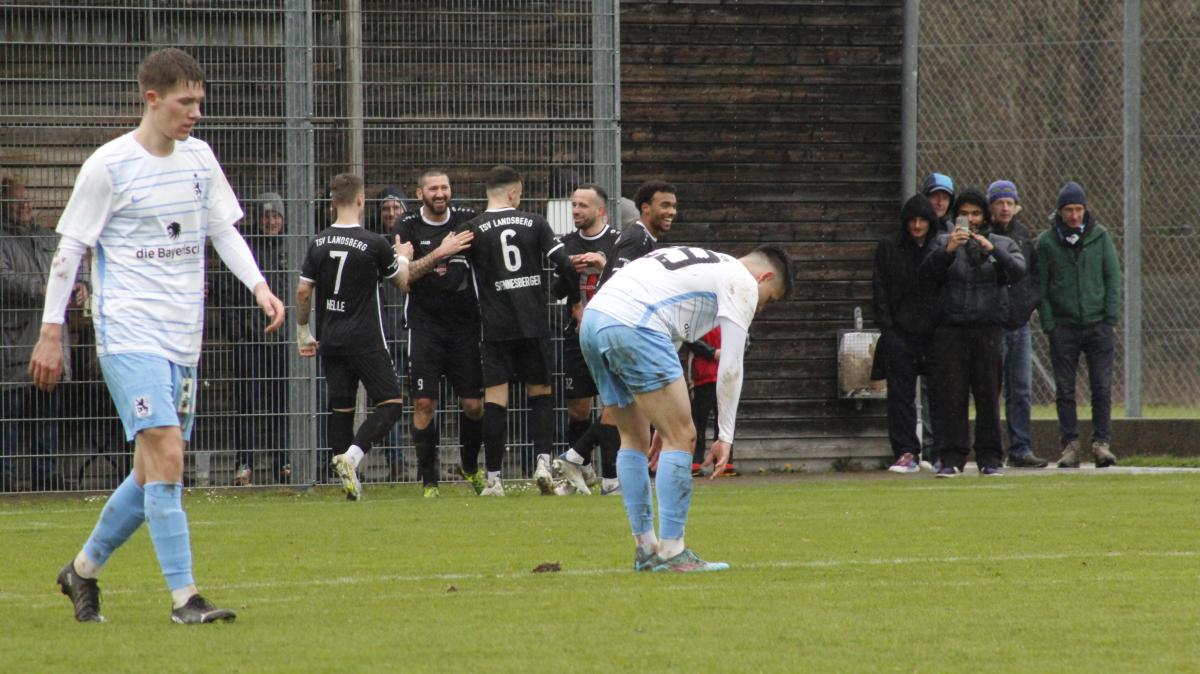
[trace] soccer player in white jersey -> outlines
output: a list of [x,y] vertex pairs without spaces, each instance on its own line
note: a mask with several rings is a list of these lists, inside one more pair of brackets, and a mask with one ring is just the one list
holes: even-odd
[[[690,505],[692,485],[691,465],[696,432],[692,421],[687,387],[676,351],[682,343],[694,341],[719,325],[722,331],[722,354],[718,374],[719,437],[705,456],[705,466],[715,465],[712,476],[723,474],[734,436],[736,412],[742,386],[744,346],[752,319],[766,304],[784,298],[792,288],[790,261],[778,247],[764,246],[741,258],[692,247],[661,248],[631,262],[604,284],[585,308],[580,335],[581,347],[604,404],[611,407],[622,441],[617,457],[617,471],[629,520],[636,543],[634,570],[693,572],[725,570],[729,564],[704,561],[684,545],[684,530]],[[648,468],[657,453],[656,485],[660,529],[655,533]],[[649,430],[651,423],[658,432],[653,447]]]
[[196,373],[202,338],[204,253],[206,237],[235,276],[250,290],[269,321],[265,332],[274,332],[284,322],[284,306],[271,291],[235,225],[244,214],[209,145],[189,135],[200,118],[206,73],[189,54],[174,48],[152,52],[140,66],[137,77],[145,109],[138,128],[100,147],[82,166],[57,228],[62,238],[49,274],[41,333],[29,369],[38,388],[52,391],[62,372],[61,344],[64,309],[79,261],[88,248],[93,249],[93,313],[101,368],[129,440],[135,440],[134,469],[108,500],[93,531],[77,556],[60,571],[57,582],[73,603],[76,621],[101,622],[97,577],[112,553],[145,522],[172,598],[171,621],[188,625],[235,619],[233,611],[216,607],[198,593],[193,578],[188,524],[181,502],[185,443],[190,437],[195,413]]

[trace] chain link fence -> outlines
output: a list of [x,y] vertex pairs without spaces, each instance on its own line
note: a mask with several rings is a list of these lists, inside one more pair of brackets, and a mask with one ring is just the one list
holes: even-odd
[[[208,71],[204,117],[195,134],[212,145],[247,213],[240,227],[276,293],[294,310],[295,279],[308,239],[329,222],[323,187],[340,171],[358,172],[368,184],[367,228],[384,233],[392,220],[383,208],[386,187],[402,193],[406,210],[421,206],[413,197],[417,175],[434,166],[451,177],[456,202],[479,208],[484,202],[483,175],[492,164],[509,163],[525,176],[524,209],[546,213],[561,234],[573,228],[563,201],[577,182],[594,181],[620,193],[616,0],[448,0],[438,3],[374,0],[171,0],[166,2],[48,1],[7,3],[0,10],[0,175],[4,176],[0,312],[3,334],[0,380],[0,491],[109,488],[129,472],[131,453],[101,378],[86,303],[73,303],[68,313],[70,376],[53,395],[37,393],[25,372],[41,315],[41,293],[56,240],[53,230],[81,164],[97,146],[134,128],[142,112],[135,77],[141,58],[158,46],[178,46],[192,53]],[[293,316],[278,336],[268,336],[249,292],[228,273],[210,249],[205,333],[198,414],[185,479],[193,485],[229,485],[249,466],[253,484],[303,484],[326,480],[325,393],[318,365],[295,354]],[[408,407],[403,420],[369,456],[367,480],[409,480],[416,476]],[[524,398],[516,395],[510,408],[508,476],[520,476],[531,464]],[[458,402],[443,383],[439,422],[444,476],[458,463]],[[385,331],[402,374],[406,342],[400,292],[384,289]],[[548,307],[555,334],[561,334],[561,307]],[[282,230],[269,222],[282,209]]]
[[[1127,289],[1141,281],[1141,308],[1125,293],[1126,320],[1141,337],[1130,345],[1120,333],[1114,382],[1114,415],[1125,414],[1122,402],[1130,398],[1123,375],[1127,358],[1140,362],[1139,400],[1144,415],[1200,417],[1200,329],[1200,220],[1191,190],[1200,174],[1200,116],[1200,5],[1160,0],[1121,3],[1110,0],[1019,0],[1001,3],[924,2],[920,4],[917,167],[920,176],[934,170],[952,175],[959,190],[970,185],[983,191],[993,179],[1011,179],[1018,185],[1022,209],[1019,218],[1035,235],[1048,228],[1059,187],[1068,180],[1077,180],[1087,189],[1089,210],[1111,231],[1128,277],[1130,250],[1140,251],[1140,275],[1125,280]],[[1141,229],[1125,223],[1124,139],[1127,129],[1140,143]],[[1141,61],[1140,129],[1127,127],[1123,96],[1128,73],[1125,66],[1127,40]],[[1054,388],[1045,336],[1035,329],[1034,405],[1053,405]],[[1124,5],[1140,6],[1141,36],[1129,32]]]

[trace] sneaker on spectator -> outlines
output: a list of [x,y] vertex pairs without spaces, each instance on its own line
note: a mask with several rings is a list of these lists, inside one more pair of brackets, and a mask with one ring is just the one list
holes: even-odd
[[898,457],[900,458],[887,469],[891,472],[904,474],[915,473],[920,472],[921,468],[913,453],[907,452]]
[[937,459],[932,462],[924,458],[919,461],[919,469],[924,472],[935,473],[935,474],[940,470],[941,466],[940,459]]
[[1095,461],[1095,468],[1105,468],[1117,465],[1117,458],[1111,453],[1109,443],[1099,442],[1093,441],[1091,447]]
[[1048,461],[1036,455],[1031,451],[1027,451],[1016,453],[1010,453],[1007,458],[1007,466],[1019,468],[1044,468],[1048,466]]
[[960,472],[958,468],[951,466],[945,465],[939,467],[935,475],[938,478],[953,478],[958,476]]
[[252,486],[252,470],[250,466],[243,464],[235,475],[234,481],[233,482],[234,486]]
[[997,477],[1005,475],[999,467],[989,466],[979,468],[979,476],[992,477]]

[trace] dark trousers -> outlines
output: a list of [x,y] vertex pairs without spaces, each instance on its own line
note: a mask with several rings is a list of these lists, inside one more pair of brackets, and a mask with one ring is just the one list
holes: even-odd
[[887,410],[889,439],[895,459],[908,452],[920,458],[922,451],[922,444],[916,433],[917,414],[916,405],[917,380],[924,367],[923,346],[913,340],[895,332],[890,332],[881,339],[878,347],[884,349],[884,365],[887,383]]
[[38,390],[30,383],[0,388],[0,490],[7,491],[17,490],[19,483],[24,483],[27,488],[38,491],[62,488],[61,476],[58,471],[61,414],[60,409],[61,393],[53,394]]
[[693,459],[693,463],[703,463],[708,448],[707,433],[709,416],[714,417],[714,434],[719,433],[716,417],[717,413],[716,382],[700,385],[693,387],[692,409],[692,417],[696,432],[696,440]]
[[1076,403],[1076,383],[1078,362],[1081,354],[1085,357],[1089,379],[1092,408],[1092,442],[1111,443],[1111,393],[1115,348],[1114,327],[1103,322],[1090,326],[1074,326],[1058,325],[1049,334],[1050,352],[1056,387],[1056,405],[1060,431],[1060,439],[1063,446],[1079,437]]
[[1002,329],[997,326],[939,326],[935,332],[931,356],[933,379],[930,389],[933,421],[937,430],[935,438],[936,452],[943,465],[962,468],[970,451],[969,414],[970,397],[974,397],[976,414],[974,447],[979,467],[999,467],[1002,461],[999,407]]
[[266,464],[260,468],[268,467],[277,482],[286,459],[282,450],[288,446],[287,387],[287,359],[289,343],[272,342],[264,344],[258,343],[236,345],[235,355],[238,371],[238,409],[240,413],[237,421],[236,442],[238,449],[237,464],[254,467],[256,454],[266,459]]

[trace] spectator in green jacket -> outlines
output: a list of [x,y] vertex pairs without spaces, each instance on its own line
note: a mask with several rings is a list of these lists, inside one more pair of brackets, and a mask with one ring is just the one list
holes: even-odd
[[1062,453],[1058,463],[1059,468],[1079,467],[1079,448],[1075,385],[1078,362],[1081,354],[1085,357],[1090,381],[1093,426],[1091,447],[1097,468],[1115,465],[1117,461],[1111,451],[1111,394],[1115,347],[1114,328],[1121,314],[1121,271],[1116,249],[1107,229],[1096,221],[1087,207],[1086,192],[1077,182],[1065,183],[1058,194],[1056,211],[1050,228],[1039,236],[1036,243],[1038,285],[1042,299],[1039,311],[1042,328],[1048,335],[1056,386],[1056,403]]

